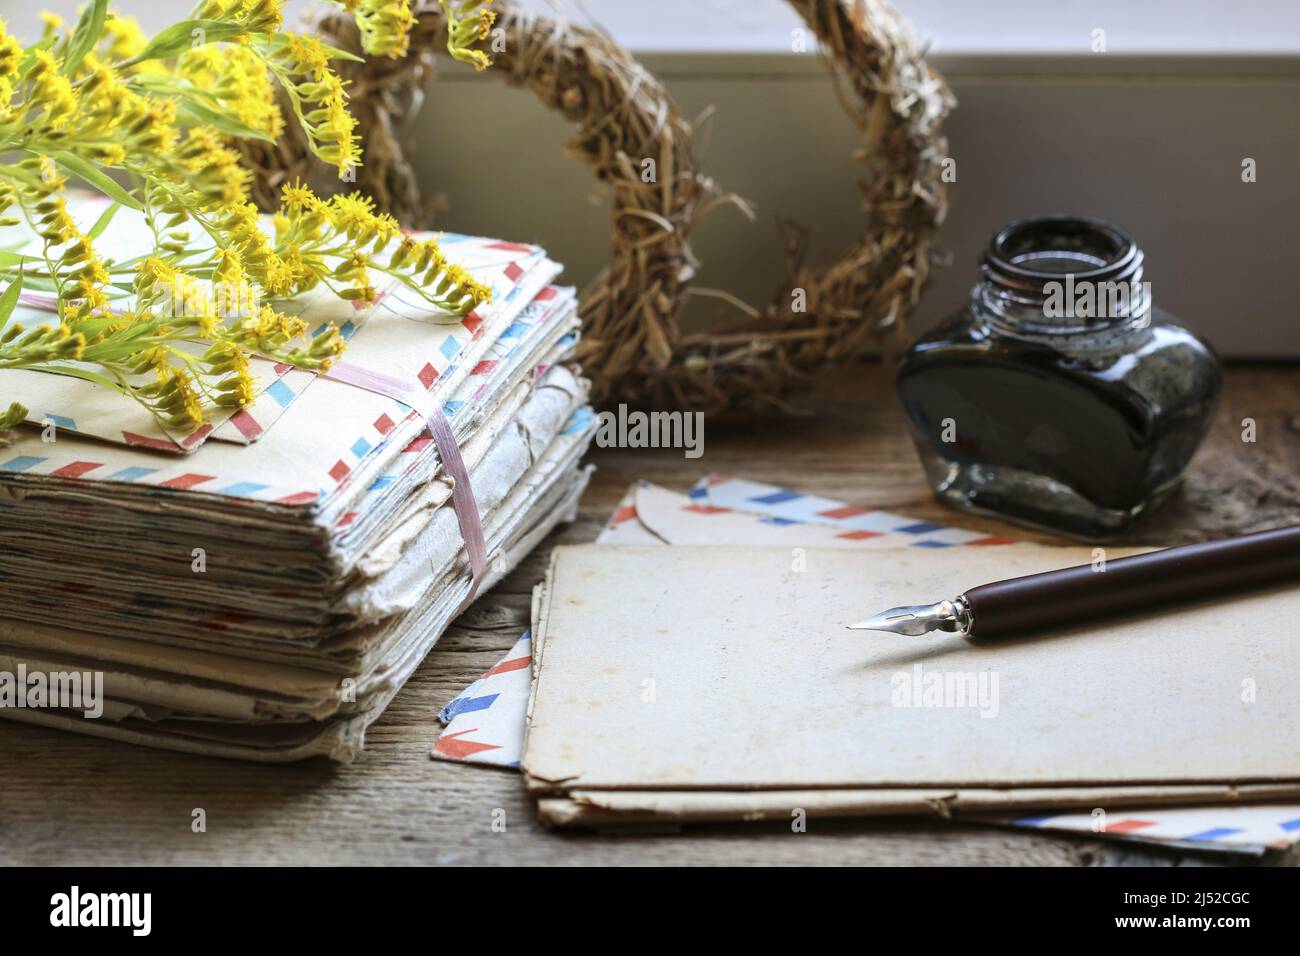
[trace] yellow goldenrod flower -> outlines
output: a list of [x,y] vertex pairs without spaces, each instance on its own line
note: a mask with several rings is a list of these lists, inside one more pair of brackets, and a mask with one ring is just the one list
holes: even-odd
[[232,407],[244,407],[252,403],[256,396],[255,382],[251,373],[247,356],[237,343],[227,340],[222,340],[212,344],[202,359],[207,366],[209,374],[220,379],[215,400],[217,406]]
[[294,74],[309,76],[316,80],[321,79],[323,75],[329,71],[329,56],[322,44],[313,37],[301,35],[289,35],[284,54],[287,65]]
[[0,413],[0,430],[14,429],[26,419],[28,409],[17,402],[12,402],[6,411]]
[[[39,253],[16,264],[0,263],[0,292],[22,277],[37,276],[58,293],[58,322],[28,330],[13,322],[0,331],[0,368],[40,368],[74,359],[85,362],[149,408],[166,427],[193,429],[203,420],[204,406],[242,406],[253,400],[256,385],[248,364],[253,353],[306,368],[327,369],[347,344],[334,326],[313,329],[283,311],[281,303],[321,285],[350,300],[374,301],[378,275],[397,281],[445,310],[463,314],[491,293],[446,260],[436,242],[403,236],[397,222],[359,195],[322,199],[300,182],[285,184],[269,236],[248,196],[251,174],[231,145],[232,137],[256,134],[277,139],[289,114],[277,106],[273,82],[286,92],[313,153],[347,174],[362,158],[345,83],[330,65],[336,53],[313,38],[282,33],[281,0],[203,0],[191,16],[225,25],[219,39],[191,44],[188,35],[152,46],[136,21],[108,12],[99,37],[73,51],[70,28],[45,17],[44,34],[57,40],[25,50],[0,20],[0,215],[0,228],[25,221],[41,240]],[[119,263],[98,256],[88,225],[76,223],[64,200],[67,174],[97,184],[87,166],[128,173],[130,200],[106,186],[117,200],[144,206],[155,244],[147,253]],[[356,16],[367,49],[401,56],[413,21],[409,0],[341,0]],[[468,44],[486,38],[492,19],[478,0],[460,0],[448,13],[453,55],[486,63]],[[134,294],[129,312],[119,308],[127,290]],[[1,430],[15,413],[0,413]]]
[[199,7],[195,15],[197,19],[217,20],[234,23],[243,27],[250,33],[264,33],[270,36],[275,34],[283,24],[282,5],[281,0],[206,0]]
[[221,45],[210,43],[185,51],[178,60],[177,68],[180,73],[212,97],[215,106],[245,126],[274,139],[283,133],[284,121],[275,99],[270,76],[263,59],[255,50],[239,45]]
[[286,183],[282,188],[282,202],[291,210],[297,212],[307,207],[315,197],[312,191],[296,178],[292,183]]
[[136,56],[144,50],[148,43],[148,39],[135,17],[123,17],[110,12],[104,24],[105,52],[107,58],[112,61],[122,61]]
[[410,9],[409,0],[360,0],[347,7],[353,13],[361,35],[363,51],[373,55],[381,55],[396,59],[406,55],[409,44],[409,33],[415,19]]
[[135,391],[161,418],[169,424],[186,431],[194,430],[203,423],[203,408],[191,374],[184,368],[168,364],[163,364],[157,367],[154,381],[146,385],[138,386]]
[[449,0],[438,0],[447,19],[448,41],[448,51],[453,58],[473,65],[477,71],[484,69],[492,63],[484,52],[470,48],[472,44],[488,39],[496,15],[489,7],[491,0],[464,0],[457,7]]
[[236,287],[242,284],[245,279],[242,260],[239,253],[232,248],[227,248],[222,252],[212,275],[213,283],[222,283],[229,287]]
[[22,48],[18,41],[7,33],[7,28],[4,20],[0,17],[0,77],[8,78],[16,73],[22,56]]

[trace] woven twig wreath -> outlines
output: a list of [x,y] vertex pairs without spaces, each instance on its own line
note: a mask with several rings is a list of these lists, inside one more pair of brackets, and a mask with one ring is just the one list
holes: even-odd
[[[831,362],[860,355],[866,346],[896,342],[927,278],[931,239],[947,208],[941,166],[947,150],[938,126],[954,102],[941,78],[924,62],[906,24],[884,0],[790,0],[829,53],[847,112],[862,131],[866,230],[857,242],[826,267],[804,265],[804,243],[796,234],[788,240],[789,278],[763,313],[697,333],[684,333],[677,322],[696,264],[688,241],[696,219],[719,200],[712,183],[695,168],[692,130],[657,79],[603,33],[510,12],[501,19],[505,44],[494,43],[494,69],[514,85],[523,85],[580,128],[565,152],[584,160],[612,190],[612,262],[580,298],[584,332],[579,358],[593,380],[596,401],[699,410],[752,409],[780,403],[787,389]],[[445,22],[436,4],[421,7],[406,59],[343,63],[366,155],[355,184],[405,224],[428,221],[412,165],[400,146],[398,130],[414,113],[434,55],[445,48]],[[327,186],[301,139],[289,138],[273,146],[253,141],[241,147],[257,170],[258,200],[270,205],[282,180],[296,176]],[[352,18],[338,12],[317,20],[316,29],[331,45],[358,49]],[[656,182],[641,180],[643,158],[656,159]]]

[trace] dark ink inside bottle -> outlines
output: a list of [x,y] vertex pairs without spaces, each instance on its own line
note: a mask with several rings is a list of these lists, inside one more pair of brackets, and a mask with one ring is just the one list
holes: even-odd
[[1121,532],[1175,488],[1206,431],[1221,388],[1221,366],[1209,345],[1152,304],[1151,284],[1143,279],[1143,253],[1125,233],[1108,223],[1076,217],[1044,217],[1006,225],[990,242],[968,305],[915,342],[898,371],[898,391],[934,492],[947,503],[1093,539]]

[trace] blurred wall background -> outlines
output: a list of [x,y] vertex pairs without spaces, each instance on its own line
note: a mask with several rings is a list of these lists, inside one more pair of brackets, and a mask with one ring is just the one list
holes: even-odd
[[[1243,357],[1300,357],[1296,315],[1300,277],[1300,5],[1291,0],[1146,0],[1107,0],[1051,5],[1025,0],[899,0],[961,102],[945,127],[958,173],[942,243],[952,265],[940,271],[915,320],[920,328],[964,302],[980,251],[992,231],[1012,217],[1067,210],[1108,218],[1129,229],[1145,248],[1155,300],[1207,335],[1225,354]],[[847,245],[863,225],[852,157],[857,135],[842,113],[819,55],[790,49],[799,21],[783,0],[589,0],[585,3],[533,0],[527,5],[545,11],[557,6],[578,22],[599,21],[661,76],[688,118],[714,108],[714,118],[698,133],[702,168],[723,187],[752,199],[759,213],[755,224],[724,207],[698,226],[694,246],[704,265],[696,285],[727,290],[758,306],[766,301],[785,267],[777,224],[784,217],[813,227],[824,257]],[[410,129],[423,183],[447,199],[441,227],[543,243],[568,264],[568,280],[581,285],[602,267],[608,245],[608,207],[602,188],[560,151],[571,132],[561,118],[544,112],[530,94],[453,65],[443,65]],[[0,0],[0,13],[20,37],[36,35],[42,6],[73,20],[77,0],[51,0],[33,5]],[[184,8],[166,0],[115,0],[114,7],[153,28],[184,16]],[[691,322],[725,306],[702,297],[693,302]],[[1255,160],[1257,181],[1242,182],[1242,161]],[[290,21],[311,3],[295,0],[287,6]],[[1105,52],[1094,52],[1098,30],[1104,31]]]

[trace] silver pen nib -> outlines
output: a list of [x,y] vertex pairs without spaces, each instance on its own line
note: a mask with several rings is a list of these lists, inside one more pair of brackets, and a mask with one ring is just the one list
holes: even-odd
[[948,632],[969,633],[971,622],[970,610],[962,596],[952,601],[945,600],[934,604],[896,607],[859,622],[849,625],[850,629],[864,629],[918,636],[937,630]]

